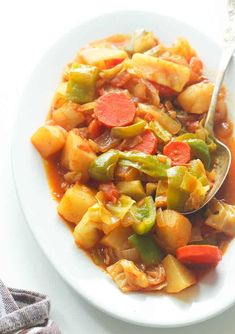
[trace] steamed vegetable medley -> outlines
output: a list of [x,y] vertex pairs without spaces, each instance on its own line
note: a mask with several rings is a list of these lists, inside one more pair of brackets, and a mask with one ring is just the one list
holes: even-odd
[[[186,39],[179,39],[171,46],[164,45],[151,32],[139,30],[130,35],[116,35],[90,43],[81,49],[73,61],[67,65],[53,99],[48,120],[32,135],[32,143],[54,171],[51,183],[55,185],[59,201],[58,212],[65,220],[72,224],[74,239],[79,246],[90,254],[95,263],[106,269],[109,274],[123,292],[140,290],[145,291],[163,290],[169,293],[176,293],[196,283],[196,273],[199,267],[215,266],[221,260],[223,246],[229,238],[235,236],[235,207],[214,198],[202,213],[185,217],[184,212],[193,211],[201,206],[215,180],[213,153],[217,146],[202,125],[208,109],[214,85],[202,74],[203,64]],[[226,106],[224,101],[225,93],[222,89],[218,103],[216,122],[223,122],[225,116],[220,113]]]

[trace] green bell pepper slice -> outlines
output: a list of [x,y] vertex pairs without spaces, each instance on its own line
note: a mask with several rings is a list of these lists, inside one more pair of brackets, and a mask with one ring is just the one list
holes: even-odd
[[146,125],[146,122],[143,120],[140,121],[132,125],[123,127],[116,127],[112,128],[111,133],[112,136],[120,138],[130,138],[138,135],[143,132],[144,129]]
[[167,205],[168,209],[172,209],[177,211],[182,212],[184,211],[185,201],[187,200],[188,196],[187,192],[181,189],[181,185],[185,174],[187,172],[187,168],[184,166],[176,166],[171,168],[167,170],[168,178],[168,184],[167,201]]
[[144,236],[133,234],[128,239],[129,243],[135,248],[136,248],[144,264],[149,265],[155,265],[160,263],[164,256],[163,253],[156,243],[153,237],[148,235]]
[[203,140],[199,139],[188,139],[187,141],[185,140],[189,145],[192,151],[193,155],[200,159],[203,163],[206,169],[208,169],[210,168],[211,160],[210,152],[208,146]]
[[67,98],[73,102],[81,104],[90,102],[94,100],[96,93],[96,81],[98,77],[98,68],[94,66],[82,65],[77,65],[72,68],[69,73],[69,77],[66,94]]
[[158,160],[157,156],[143,153],[141,152],[132,151],[128,152],[121,152],[121,156],[119,161],[119,165],[121,166],[132,167],[154,178],[159,178],[159,179],[168,177],[167,176],[167,171],[170,167],[170,162],[171,161],[167,160],[164,163],[159,160]]
[[200,159],[203,163],[206,169],[208,169],[210,168],[211,160],[210,153],[210,149],[204,140],[198,138],[195,134],[190,133],[186,133],[182,135],[175,138],[175,140],[180,141],[182,141],[188,143],[191,149],[194,156]]
[[195,134],[191,133],[185,133],[181,135],[176,137],[174,140],[175,141],[186,141],[190,139],[196,139],[198,138]]
[[119,158],[119,151],[117,150],[111,150],[109,151],[104,153],[95,159],[91,164],[88,170],[90,177],[98,181],[105,182],[105,181],[109,181],[114,179],[114,171]]
[[117,163],[122,166],[132,167],[150,176],[157,178],[167,178],[167,171],[170,167],[170,163],[167,159],[164,163],[158,160],[157,156],[155,156],[135,151],[126,152],[122,152],[118,150],[111,150],[106,152],[99,156],[93,161],[88,170],[90,177],[98,181],[109,181],[114,179],[114,171]]
[[132,226],[133,230],[138,234],[142,235],[147,233],[152,229],[155,224],[156,218],[156,210],[154,202],[151,196],[146,196],[140,203],[142,204],[137,205],[135,204],[131,207],[130,212],[132,216],[135,221]]
[[171,140],[172,136],[172,134],[168,131],[157,121],[151,121],[149,124],[150,129],[154,132],[155,135],[165,143]]

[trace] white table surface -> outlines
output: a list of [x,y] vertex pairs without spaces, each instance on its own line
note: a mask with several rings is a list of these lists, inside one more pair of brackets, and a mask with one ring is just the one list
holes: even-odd
[[37,290],[47,294],[50,298],[52,303],[51,316],[58,324],[63,334],[91,333],[102,334],[112,333],[117,334],[150,334],[154,333],[177,334],[195,333],[210,334],[234,334],[234,328],[235,306],[218,317],[203,323],[185,328],[171,329],[153,329],[134,326],[114,319],[98,311],[81,299],[62,279],[52,267],[38,246],[30,232],[18,203],[12,178],[10,160],[10,147],[13,124],[17,111],[17,105],[25,84],[31,72],[46,50],[63,34],[70,29],[91,16],[114,10],[129,9],[145,9],[173,16],[191,24],[217,40],[221,40],[226,20],[226,0],[128,0],[91,0],[87,1],[75,0],[62,1],[58,0],[37,1],[29,0],[0,0],[0,123],[0,265],[0,276],[8,286]]

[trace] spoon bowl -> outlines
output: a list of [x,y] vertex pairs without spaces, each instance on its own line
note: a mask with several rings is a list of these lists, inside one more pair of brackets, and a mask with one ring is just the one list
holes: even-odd
[[192,214],[203,208],[216,194],[218,192],[226,177],[230,168],[231,162],[231,153],[227,146],[223,143],[220,141],[216,139],[214,139],[214,141],[217,146],[216,150],[213,155],[213,159],[212,163],[215,171],[215,180],[212,187],[211,188],[207,194],[206,198],[204,202],[199,209],[194,210],[183,213],[186,215]]
[[234,52],[235,48],[235,0],[228,0],[228,9],[229,21],[227,27],[225,31],[223,44],[222,55],[220,62],[215,84],[213,91],[209,108],[205,121],[204,127],[207,131],[210,136],[213,137],[214,141],[217,146],[216,150],[213,153],[211,166],[213,166],[215,173],[215,180],[212,187],[207,194],[206,198],[202,205],[198,208],[194,210],[190,211],[184,212],[185,215],[191,214],[196,212],[203,208],[216,194],[222,185],[228,173],[231,163],[231,153],[228,147],[220,141],[214,137],[214,119],[216,110],[217,102],[221,87],[225,74]]

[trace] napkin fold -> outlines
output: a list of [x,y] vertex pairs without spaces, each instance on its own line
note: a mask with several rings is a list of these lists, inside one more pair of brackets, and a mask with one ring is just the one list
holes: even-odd
[[57,326],[53,321],[49,319],[50,306],[50,302],[46,295],[35,292],[17,289],[9,288],[6,287],[0,279],[0,334],[20,333],[21,334],[62,334]]

